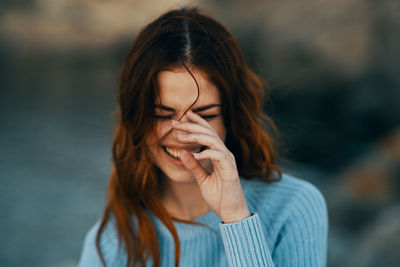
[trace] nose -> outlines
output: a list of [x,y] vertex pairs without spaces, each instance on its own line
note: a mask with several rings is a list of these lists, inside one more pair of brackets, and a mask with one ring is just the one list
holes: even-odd
[[[173,133],[177,138],[178,136],[178,134],[186,134],[187,132],[181,130],[175,129],[173,129]],[[179,120],[181,122],[188,122],[189,120],[186,115],[185,113]]]
[[189,120],[187,117],[186,113],[182,116],[183,117],[179,119],[179,121],[184,122],[188,122]]

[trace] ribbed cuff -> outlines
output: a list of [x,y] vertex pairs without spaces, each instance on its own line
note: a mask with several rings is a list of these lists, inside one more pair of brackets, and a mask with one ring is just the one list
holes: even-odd
[[274,266],[269,249],[267,244],[258,213],[254,213],[249,217],[237,222],[229,223],[220,223],[220,229],[226,253],[230,266],[257,266],[270,267]]
[[[249,217],[244,218],[243,220],[248,218],[254,215],[254,213],[251,213]],[[220,222],[223,224],[228,224],[222,221]]]

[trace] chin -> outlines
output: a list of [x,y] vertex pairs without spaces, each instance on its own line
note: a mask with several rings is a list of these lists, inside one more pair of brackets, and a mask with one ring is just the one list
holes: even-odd
[[196,180],[195,178],[190,172],[186,170],[174,171],[166,171],[162,170],[166,177],[170,182],[181,183],[191,183],[196,182]]
[[172,179],[168,177],[168,179],[172,182],[176,183],[189,184],[196,183],[196,179],[192,176],[190,177],[183,177],[179,179]]

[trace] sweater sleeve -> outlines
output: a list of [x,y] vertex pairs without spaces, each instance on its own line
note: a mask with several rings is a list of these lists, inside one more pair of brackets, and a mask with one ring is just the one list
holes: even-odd
[[[220,223],[220,228],[225,250],[230,266],[266,266],[271,267],[275,266],[279,267],[286,266],[326,266],[327,235],[328,225],[326,205],[324,198],[318,190],[312,184],[308,184],[293,196],[285,209],[279,212],[284,213],[285,219],[281,226],[273,247],[273,252],[269,249],[261,220],[259,214],[255,213],[251,216],[238,222],[224,224]],[[262,210],[259,212],[268,212],[268,210]]]
[[270,253],[260,221],[258,213],[255,213],[251,216],[241,221],[230,223],[221,223],[220,226],[221,234],[229,264],[231,266],[260,266],[270,267],[275,266]]

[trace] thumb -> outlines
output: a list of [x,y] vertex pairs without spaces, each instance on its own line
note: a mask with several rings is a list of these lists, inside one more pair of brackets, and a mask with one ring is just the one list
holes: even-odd
[[180,159],[186,169],[188,169],[194,176],[199,184],[201,184],[206,178],[209,174],[208,173],[193,156],[191,153],[186,150],[181,150]]

